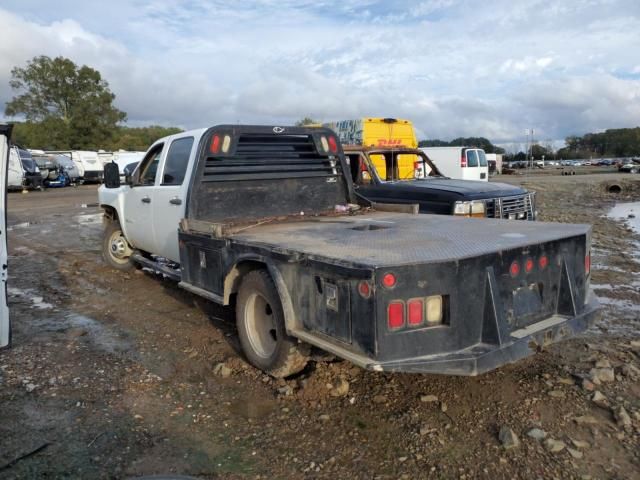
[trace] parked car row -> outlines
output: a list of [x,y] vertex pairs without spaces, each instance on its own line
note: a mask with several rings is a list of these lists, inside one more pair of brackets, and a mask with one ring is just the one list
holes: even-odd
[[122,176],[124,179],[126,165],[137,164],[145,152],[135,152],[121,151],[115,152],[75,151],[51,151],[28,149],[12,146],[10,152],[10,158],[8,172],[8,189],[13,190],[55,188],[86,183],[103,183],[103,170],[106,163],[114,162],[118,164]]

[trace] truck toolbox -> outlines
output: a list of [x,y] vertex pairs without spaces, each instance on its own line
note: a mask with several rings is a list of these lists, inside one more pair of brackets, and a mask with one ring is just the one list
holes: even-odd
[[[152,185],[136,183],[152,160],[157,162],[164,142],[152,147],[134,175],[131,189],[148,188],[140,196],[153,206],[158,198],[168,198],[173,217],[182,216],[176,231],[163,228],[165,245],[175,243],[179,250],[179,265],[173,272],[166,269],[167,254],[157,270],[179,279],[181,287],[210,300],[235,307],[240,342],[249,362],[275,376],[288,376],[304,368],[311,344],[363,367],[378,370],[475,375],[535,353],[538,348],[582,332],[595,321],[599,308],[589,289],[591,230],[589,226],[417,214],[417,205],[355,204],[355,196],[342,149],[334,133],[328,129],[226,125],[177,135],[173,143],[189,138],[193,144],[192,167],[187,167],[186,205],[175,201],[178,197],[155,197]],[[149,264],[157,251],[143,257],[135,247],[150,239],[130,240],[114,222],[106,228],[105,256],[113,251],[116,267],[127,262],[126,251],[131,251],[131,259]],[[105,175],[105,188],[120,188],[116,164]],[[163,167],[156,164],[159,179]]]

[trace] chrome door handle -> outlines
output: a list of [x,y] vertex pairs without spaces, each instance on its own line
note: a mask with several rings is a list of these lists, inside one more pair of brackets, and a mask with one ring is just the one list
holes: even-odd
[[151,200],[149,196],[146,196],[141,199],[141,202],[146,203],[151,203]]
[[182,200],[180,198],[176,197],[175,197],[169,200],[170,205],[171,204],[176,205],[180,205],[182,204]]

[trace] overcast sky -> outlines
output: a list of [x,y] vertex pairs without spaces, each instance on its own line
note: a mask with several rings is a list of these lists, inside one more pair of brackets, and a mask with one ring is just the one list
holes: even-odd
[[98,69],[110,84],[118,107],[128,113],[128,126],[155,124],[192,128],[221,123],[290,123],[305,116],[326,121],[371,116],[407,118],[413,121],[421,138],[450,139],[459,136],[485,136],[497,143],[522,142],[526,128],[534,128],[537,140],[562,140],[566,135],[640,125],[640,0],[486,0],[482,1],[274,0],[151,0],[112,0],[101,2],[61,0],[0,0],[0,105],[13,97],[8,83],[11,69],[37,55],[63,56]]

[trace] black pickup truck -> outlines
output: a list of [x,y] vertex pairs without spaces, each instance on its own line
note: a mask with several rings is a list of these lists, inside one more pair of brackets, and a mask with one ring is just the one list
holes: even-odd
[[[331,129],[225,125],[181,135],[197,139],[194,165],[185,178],[188,183],[184,218],[177,224],[180,266],[173,270],[160,263],[153,265],[153,252],[136,252],[113,222],[106,232],[118,241],[104,244],[115,253],[132,250],[131,259],[176,278],[182,288],[219,304],[235,305],[237,326],[243,350],[249,362],[275,376],[287,376],[301,370],[307,362],[310,344],[363,367],[375,370],[475,375],[533,354],[538,347],[583,332],[595,320],[599,307],[589,288],[590,264],[590,226],[420,215],[416,205],[358,205],[342,147]],[[109,189],[120,187],[117,165],[105,166],[104,203]],[[147,188],[134,182],[124,195]],[[117,222],[113,210],[108,221]]]
[[[344,150],[350,169],[352,179],[357,193],[374,202],[405,204],[418,204],[420,213],[526,220],[535,220],[535,194],[518,187],[502,183],[453,179],[443,176],[422,150],[402,147],[398,148],[383,148],[346,145]],[[376,165],[382,166],[382,175]]]

